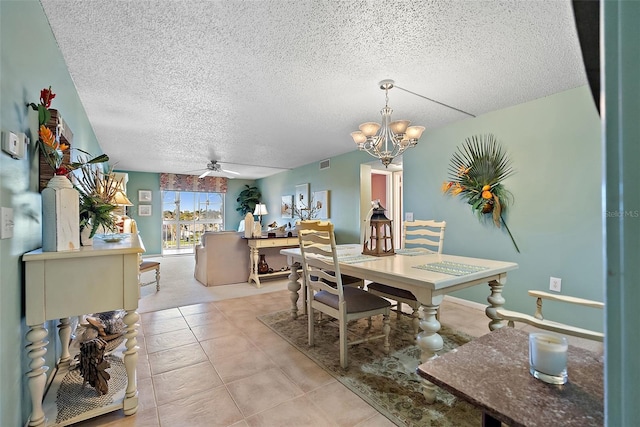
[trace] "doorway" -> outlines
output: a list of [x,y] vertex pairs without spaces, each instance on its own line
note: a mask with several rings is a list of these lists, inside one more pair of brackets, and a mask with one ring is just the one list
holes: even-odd
[[401,158],[396,158],[395,162],[391,164],[386,168],[377,161],[361,165],[360,178],[360,198],[361,244],[364,240],[366,224],[366,217],[371,207],[371,200],[380,199],[380,203],[385,209],[385,214],[392,222],[395,249],[401,247],[403,204],[403,188],[402,183],[403,174]]

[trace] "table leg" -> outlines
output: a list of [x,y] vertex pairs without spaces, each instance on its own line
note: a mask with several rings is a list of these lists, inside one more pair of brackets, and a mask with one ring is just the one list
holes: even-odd
[[124,352],[124,363],[127,375],[127,385],[123,405],[123,411],[125,415],[131,415],[135,414],[138,408],[138,394],[137,387],[136,366],[138,361],[137,328],[139,326],[137,323],[140,317],[138,313],[134,310],[127,310],[123,320],[126,326],[126,331],[125,335],[126,341],[125,345],[126,349]]
[[290,273],[288,277],[289,281],[287,287],[290,292],[290,299],[292,304],[291,313],[291,319],[297,319],[298,315],[298,309],[297,304],[299,297],[298,291],[300,290],[301,286],[300,282],[297,280],[301,277],[298,273],[298,266],[296,262],[290,261],[289,268],[290,266]]
[[492,320],[489,323],[489,329],[492,331],[502,328],[504,326],[504,322],[497,314],[497,310],[503,307],[505,300],[502,295],[502,290],[506,280],[506,278],[500,281],[490,281],[489,285],[491,289],[491,293],[487,300],[490,305],[485,310],[486,315]]
[[[443,339],[438,333],[441,327],[441,325],[436,316],[440,304],[430,305],[422,304],[422,308],[423,316],[420,322],[420,328],[423,330],[418,335],[416,339],[417,344],[421,350],[421,363],[425,363],[428,360],[437,357],[437,353],[443,349]],[[423,394],[428,403],[434,403],[437,386],[428,381],[423,380]]]
[[31,343],[25,347],[28,351],[28,356],[31,360],[29,365],[30,369],[26,374],[32,405],[32,411],[30,417],[29,426],[43,426],[45,423],[45,415],[42,407],[42,403],[46,381],[46,373],[50,367],[45,365],[45,356],[47,352],[48,339],[47,341],[48,332],[43,323],[39,325],[30,326],[30,331],[26,333],[26,340]]
[[61,349],[60,364],[69,364],[71,360],[71,357],[69,352],[69,348],[71,337],[70,319],[68,318],[61,318],[58,326],[58,333],[61,344]]
[[250,284],[252,280],[256,283],[256,287],[260,289],[261,285],[258,273],[259,249],[251,247],[250,250],[250,273],[248,281]]

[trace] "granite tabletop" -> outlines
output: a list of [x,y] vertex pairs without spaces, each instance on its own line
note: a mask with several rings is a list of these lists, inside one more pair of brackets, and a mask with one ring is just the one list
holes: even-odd
[[504,327],[465,344],[450,352],[421,364],[417,371],[420,376],[482,409],[489,415],[511,426],[604,426],[604,356],[569,345],[567,366],[568,382],[564,385],[551,385],[535,378],[529,373],[528,346],[528,332],[508,327]]

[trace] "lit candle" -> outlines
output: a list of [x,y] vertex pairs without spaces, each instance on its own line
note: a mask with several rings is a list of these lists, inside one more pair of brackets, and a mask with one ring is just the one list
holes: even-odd
[[547,332],[539,332],[529,334],[530,370],[533,376],[546,382],[557,384],[564,384],[567,380],[567,354],[568,344],[565,337],[555,334]]

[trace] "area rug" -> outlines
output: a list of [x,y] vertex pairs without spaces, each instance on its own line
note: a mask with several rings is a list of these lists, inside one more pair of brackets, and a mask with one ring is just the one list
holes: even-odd
[[[295,320],[291,319],[289,310],[257,317],[266,325],[322,367],[339,381],[366,401],[397,425],[411,427],[436,426],[481,426],[481,411],[438,387],[435,401],[429,405],[422,394],[421,387],[422,380],[416,373],[420,351],[416,345],[409,318],[402,317],[397,322],[395,313],[391,315],[390,354],[384,355],[381,339],[349,347],[349,367],[344,370],[339,364],[339,333],[337,324],[328,321],[315,328],[315,345],[309,348],[307,340],[307,315],[301,315]],[[444,353],[471,340],[470,336],[443,326],[440,332],[444,341]],[[367,327],[367,319],[352,322],[349,327],[350,331],[361,334]],[[372,327],[372,332],[376,333],[380,330],[381,316],[377,316]]]

